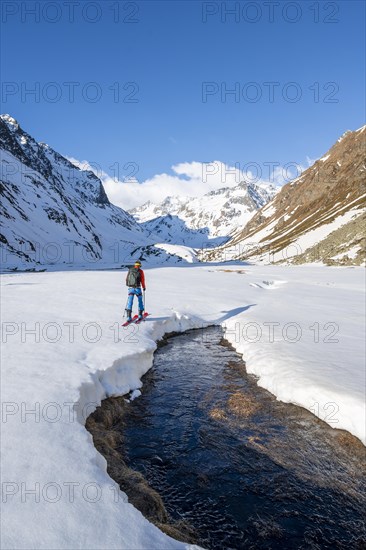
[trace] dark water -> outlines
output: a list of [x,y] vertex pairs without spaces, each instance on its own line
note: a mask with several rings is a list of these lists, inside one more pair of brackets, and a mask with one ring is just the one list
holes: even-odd
[[365,549],[365,448],[356,439],[342,431],[334,430],[303,409],[276,401],[272,395],[258,387],[253,376],[247,375],[242,359],[230,348],[220,344],[222,333],[215,327],[200,331],[193,331],[173,338],[155,354],[154,368],[145,376],[142,396],[131,403],[124,433],[129,466],[143,473],[150,485],[160,493],[171,518],[185,520],[196,529],[199,544],[208,549]]

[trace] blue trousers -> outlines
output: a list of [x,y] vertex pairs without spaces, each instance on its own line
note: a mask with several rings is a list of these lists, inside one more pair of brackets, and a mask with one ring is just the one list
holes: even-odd
[[127,310],[132,310],[134,298],[134,296],[137,296],[138,300],[138,308],[140,311],[144,310],[144,307],[141,288],[128,288],[128,295]]

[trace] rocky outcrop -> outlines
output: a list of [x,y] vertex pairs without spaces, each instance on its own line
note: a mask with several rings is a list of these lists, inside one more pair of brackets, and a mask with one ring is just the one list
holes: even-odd
[[229,244],[202,255],[206,259],[247,259],[269,263],[297,263],[320,262],[332,265],[359,265],[365,261],[365,242],[364,238],[365,216],[365,182],[366,168],[365,137],[365,126],[354,132],[347,131],[322,158],[318,160],[299,177],[283,187],[280,192],[249,221],[242,230],[236,232]]
[[1,115],[0,120],[0,141],[1,167],[0,186],[1,204],[0,208],[1,220],[0,230],[1,266],[3,271],[49,268],[54,266],[72,268],[120,267],[129,263],[137,257],[144,259],[153,259],[155,263],[170,261],[171,256],[161,249],[154,248],[154,239],[124,210],[110,203],[101,181],[92,171],[82,170],[44,143],[39,143],[23,130],[15,119],[8,115]]

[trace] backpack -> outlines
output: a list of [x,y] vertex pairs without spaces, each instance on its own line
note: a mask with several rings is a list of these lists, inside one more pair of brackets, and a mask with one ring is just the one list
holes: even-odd
[[134,267],[130,267],[128,272],[127,277],[126,283],[128,287],[138,288],[140,286],[141,280],[141,276],[139,268]]

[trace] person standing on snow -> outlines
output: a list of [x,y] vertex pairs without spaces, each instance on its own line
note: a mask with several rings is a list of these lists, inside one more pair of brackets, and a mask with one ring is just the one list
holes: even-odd
[[128,300],[126,309],[127,317],[127,322],[131,321],[132,317],[132,311],[134,296],[137,296],[138,300],[138,305],[139,313],[138,318],[143,319],[144,309],[141,286],[144,291],[146,290],[144,271],[141,268],[141,261],[137,260],[133,267],[129,268],[126,278],[126,284],[128,287]]

